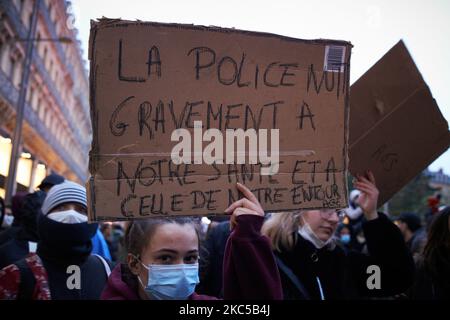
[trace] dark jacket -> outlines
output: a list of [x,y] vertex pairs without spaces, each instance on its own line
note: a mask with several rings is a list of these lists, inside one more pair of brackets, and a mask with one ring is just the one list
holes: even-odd
[[[406,247],[402,236],[398,228],[383,214],[379,214],[378,218],[364,223],[363,228],[367,243],[369,255],[365,255],[354,251],[346,251],[342,248],[337,246],[331,250],[328,246],[318,250],[308,241],[299,236],[297,243],[292,251],[276,252],[277,260],[282,282],[285,299],[311,299],[315,300],[322,299],[322,295],[325,300],[340,299],[352,299],[374,297],[384,297],[391,296],[405,292],[412,284],[414,272],[414,263],[411,255]],[[381,278],[381,288],[370,290],[367,285],[368,278],[372,275],[374,271],[368,271],[368,266],[375,265],[380,268]]]
[[[226,246],[224,258],[224,299],[282,299],[282,292],[280,278],[268,238],[259,234],[264,218],[259,216],[251,215],[242,215],[237,217],[237,225],[231,234]],[[114,269],[102,294],[101,298],[107,300],[138,300],[138,280],[129,270],[125,264],[120,264]],[[188,298],[191,300],[200,300],[215,299],[215,297],[199,295],[195,293]]]
[[226,245],[229,236],[231,232],[230,229],[230,224],[228,220],[220,223],[212,229],[201,247],[199,264],[200,272],[199,271],[200,282],[196,289],[197,292],[204,294],[222,298],[223,296],[223,264]]
[[14,237],[10,240],[4,244],[0,246],[0,269],[1,269],[27,256],[29,252],[29,245],[28,241],[18,239]]
[[407,295],[412,299],[419,300],[450,300],[450,252],[448,252],[447,256],[441,260],[436,262],[434,266],[437,272],[431,272],[426,266],[422,257],[417,261],[416,268],[415,280],[413,285]]
[[12,226],[5,229],[0,232],[0,246],[1,246],[9,241],[13,238],[14,238],[17,233],[20,229],[21,227],[16,225],[12,225]]

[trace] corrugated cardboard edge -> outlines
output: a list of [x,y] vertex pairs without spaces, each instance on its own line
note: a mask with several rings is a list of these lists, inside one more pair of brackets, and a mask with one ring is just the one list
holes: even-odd
[[86,184],[88,204],[88,213],[89,221],[97,221],[96,216],[95,185],[94,181],[98,166],[96,154],[98,154],[98,117],[95,93],[97,65],[95,59],[95,43],[98,27],[98,23],[92,20],[91,21],[91,27],[90,32],[88,54],[90,62],[89,87],[89,92],[90,112],[93,137],[91,145],[91,149],[89,152],[89,171],[90,175]]
[[86,184],[87,195],[88,209],[88,214],[89,222],[98,221],[97,217],[96,208],[96,197],[95,188],[94,177],[90,176]]
[[348,184],[349,162],[349,146],[350,124],[350,67],[351,51],[352,45],[348,46],[349,50],[348,59],[346,62],[344,69],[344,75],[348,78],[343,80],[346,84],[345,89],[346,90],[344,106],[344,113],[345,117],[344,122],[344,145],[343,149],[344,165],[343,184],[344,182],[344,199],[345,203],[348,203]]
[[349,41],[341,40],[319,39],[300,39],[266,32],[262,32],[243,30],[232,28],[225,28],[214,26],[207,26],[190,24],[168,23],[140,21],[140,20],[133,21],[102,17],[95,21],[91,19],[91,34],[94,25],[96,31],[101,29],[108,28],[135,26],[169,27],[171,28],[192,30],[225,33],[235,33],[247,35],[254,37],[257,36],[281,39],[287,41],[291,41],[312,44],[330,44],[354,47]]

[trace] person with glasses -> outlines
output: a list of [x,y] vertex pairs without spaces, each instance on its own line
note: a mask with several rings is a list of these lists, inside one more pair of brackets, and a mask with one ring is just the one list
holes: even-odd
[[363,226],[369,254],[364,254],[346,250],[336,244],[335,232],[340,222],[345,216],[344,211],[331,209],[317,210],[307,210],[295,213],[289,212],[273,213],[263,226],[262,233],[269,237],[274,251],[282,282],[284,299],[293,300],[322,300],[353,299],[375,297],[389,297],[404,293],[412,284],[414,273],[414,263],[411,255],[408,250],[398,229],[385,214],[377,212],[377,203],[379,192],[376,186],[374,175],[369,171],[363,176],[357,176],[354,182],[354,187],[361,192],[357,201],[362,210],[366,220]]

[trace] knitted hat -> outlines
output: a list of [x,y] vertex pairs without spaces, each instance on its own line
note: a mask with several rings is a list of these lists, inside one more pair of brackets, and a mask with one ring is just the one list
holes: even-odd
[[53,209],[61,204],[68,203],[77,203],[87,207],[86,188],[74,182],[66,180],[64,183],[58,184],[51,188],[46,197],[43,204],[41,209],[43,214],[48,215]]

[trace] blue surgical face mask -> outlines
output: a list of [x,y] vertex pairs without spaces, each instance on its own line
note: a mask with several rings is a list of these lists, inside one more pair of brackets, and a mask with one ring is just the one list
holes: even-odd
[[340,236],[340,241],[345,244],[349,243],[351,239],[350,234],[344,234]]
[[194,264],[157,265],[153,264],[148,266],[142,264],[148,271],[148,281],[145,287],[138,276],[138,278],[147,294],[153,299],[160,300],[186,300],[189,296],[193,294],[196,286],[199,282],[198,272],[199,268],[198,263]]

